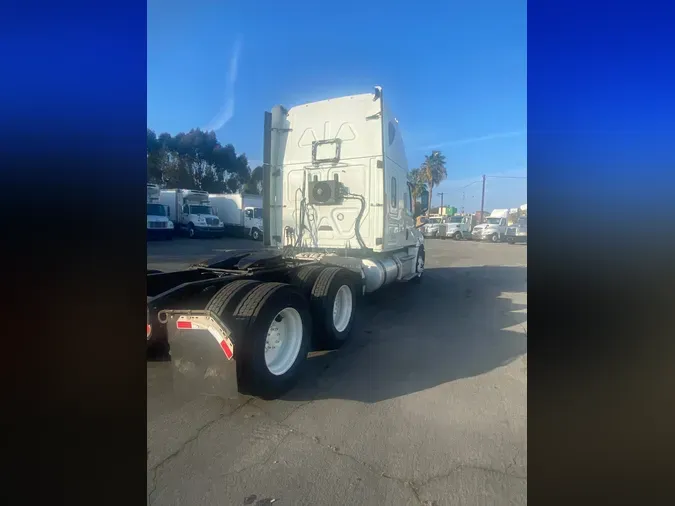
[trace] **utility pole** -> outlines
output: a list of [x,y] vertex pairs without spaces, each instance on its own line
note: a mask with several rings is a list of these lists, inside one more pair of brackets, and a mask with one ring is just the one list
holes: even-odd
[[462,195],[462,203],[461,214],[464,215],[465,209],[465,193],[463,190]]
[[481,223],[483,222],[484,206],[485,191],[486,179],[486,175],[482,175],[482,186],[481,207]]
[[439,213],[442,213],[443,205],[443,199],[444,193],[440,192],[437,194],[440,195],[441,201],[440,210],[439,208]]

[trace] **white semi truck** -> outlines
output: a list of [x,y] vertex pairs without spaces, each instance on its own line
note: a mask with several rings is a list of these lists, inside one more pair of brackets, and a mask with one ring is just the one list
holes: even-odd
[[259,195],[237,194],[209,194],[209,199],[218,217],[223,221],[226,233],[230,235],[245,236],[250,237],[254,240],[262,240],[263,231],[262,208],[262,197]]
[[146,217],[147,238],[155,238],[172,239],[174,231],[174,224],[169,218],[169,210],[167,206],[159,203],[160,197],[160,190],[159,185],[147,183]]
[[494,243],[502,242],[506,236],[507,222],[508,224],[509,209],[495,209],[490,214],[485,223],[475,226],[472,232],[472,238],[475,240],[488,240]]
[[207,391],[220,391],[228,377],[227,361],[235,359],[237,385],[241,393],[268,398],[277,397],[292,387],[301,372],[309,350],[337,349],[348,340],[362,296],[394,283],[420,281],[424,275],[425,253],[423,236],[415,226],[410,188],[407,182],[407,162],[398,122],[385,103],[380,87],[373,93],[349,96],[301,105],[288,109],[278,105],[265,115],[264,176],[264,249],[229,251],[184,271],[170,272],[147,271],[147,337],[150,348],[168,349],[176,375],[195,379]]
[[527,204],[523,204],[517,209],[514,216],[515,220],[514,223],[509,225],[506,231],[506,239],[509,244],[523,243],[527,245]]
[[456,240],[467,239],[471,237],[473,218],[471,215],[454,215],[446,219],[444,223],[440,225],[437,233],[437,237],[442,238],[452,238]]
[[224,232],[224,224],[214,212],[210,202],[208,193],[200,190],[172,189],[161,190],[160,203],[169,207],[169,216],[179,230],[185,233],[191,238],[206,236],[222,236]]

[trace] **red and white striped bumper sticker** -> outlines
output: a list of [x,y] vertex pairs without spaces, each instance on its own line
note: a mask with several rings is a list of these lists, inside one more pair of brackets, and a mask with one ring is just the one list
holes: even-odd
[[234,347],[232,341],[217,322],[211,318],[206,316],[193,316],[181,315],[176,322],[176,326],[178,330],[206,330],[216,339],[228,360],[233,358]]

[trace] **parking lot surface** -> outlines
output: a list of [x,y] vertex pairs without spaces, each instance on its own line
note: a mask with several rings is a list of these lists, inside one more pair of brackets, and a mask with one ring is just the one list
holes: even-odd
[[[148,414],[148,501],[153,505],[446,505],[526,504],[527,479],[527,299],[527,246],[433,240],[427,242],[427,269],[421,285],[397,284],[371,295],[360,309],[351,340],[340,351],[311,355],[301,383],[281,400],[265,401],[237,394],[233,365],[230,390],[206,396],[192,386],[175,383],[170,362],[149,362],[147,374]],[[179,269],[227,249],[261,247],[251,240],[178,240],[148,244],[148,268]]]

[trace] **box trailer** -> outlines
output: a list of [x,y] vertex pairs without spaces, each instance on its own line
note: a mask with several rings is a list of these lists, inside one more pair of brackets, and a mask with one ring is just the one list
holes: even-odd
[[262,208],[262,197],[259,195],[237,194],[209,194],[209,199],[218,217],[222,220],[225,229],[225,233],[229,235],[250,237],[255,240],[262,240],[263,231]]
[[169,208],[169,217],[174,223],[177,229],[192,238],[207,236],[224,236],[224,226],[219,217],[215,215],[207,192],[199,190],[181,189],[166,189],[160,191],[160,202]]

